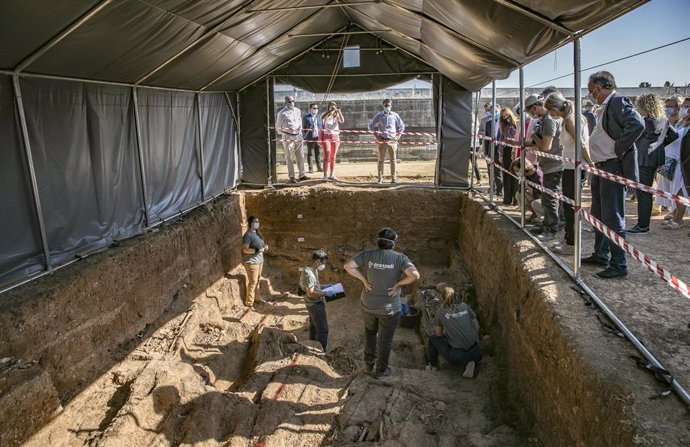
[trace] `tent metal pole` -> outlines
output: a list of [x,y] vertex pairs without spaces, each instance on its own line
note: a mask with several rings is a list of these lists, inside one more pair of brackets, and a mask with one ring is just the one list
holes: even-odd
[[48,51],[97,14],[109,5],[114,0],[102,0],[102,1],[72,24],[67,28],[63,30],[17,65],[14,69],[14,73],[18,74],[31,64],[42,55]]
[[[243,168],[242,154],[240,148],[241,135],[240,132],[240,119],[239,114],[237,114],[227,91],[224,95],[232,114],[235,125],[235,138],[236,144],[238,165],[237,170],[238,177],[236,183],[242,180]],[[239,105],[240,97],[239,93],[237,96],[238,105]],[[239,106],[238,109],[239,112]]]
[[[348,74],[337,74],[337,77],[365,77],[382,76],[419,75],[433,75],[439,72],[396,72],[394,73],[370,73]],[[286,78],[294,77],[305,78],[315,78],[330,77],[333,75],[325,74],[302,74],[298,75],[294,75],[280,76]]]
[[246,14],[252,13],[267,12],[286,11],[290,11],[310,9],[319,9],[333,7],[338,7],[358,5],[369,5],[379,3],[375,0],[373,1],[357,1],[345,4],[341,3],[334,3],[319,5],[302,5],[290,7],[262,8],[264,9],[250,9],[245,11]]
[[492,101],[490,113],[491,132],[490,139],[490,149],[489,184],[490,200],[492,204],[494,197],[495,171],[494,161],[495,145],[495,138],[497,133],[495,128],[497,124],[495,119],[496,97],[496,82],[492,81]]
[[520,191],[521,201],[520,205],[521,217],[520,224],[521,228],[524,228],[526,223],[526,210],[527,206],[526,201],[525,164],[526,157],[525,144],[525,118],[526,116],[524,108],[524,71],[522,66],[519,66],[519,72],[520,118],[517,123],[522,127],[519,129],[521,153],[520,158],[520,172],[521,176]]
[[292,34],[288,33],[287,37],[293,38],[300,37],[319,37],[323,36],[330,37],[338,35],[348,35],[369,34],[389,32],[393,31],[390,27],[385,29],[372,30],[350,31],[340,31],[328,33],[314,33],[296,34]]
[[135,83],[137,86],[168,65],[176,60],[187,52],[192,48],[196,46],[216,33],[225,26],[226,22],[243,9],[251,4],[254,0],[247,0],[239,6],[221,17],[219,23],[181,50],[164,62],[138,79]]
[[520,65],[517,61],[488,46],[479,43],[469,37],[464,35],[449,27],[443,23],[423,13],[418,12],[406,7],[399,5],[398,2],[393,2],[389,0],[382,0],[383,3],[392,7],[399,8],[406,14],[410,14],[428,21],[444,29],[448,33],[458,39],[475,48],[490,54],[508,63],[513,67]]
[[54,268],[51,260],[49,247],[47,239],[46,228],[41,205],[39,192],[29,136],[27,123],[19,79],[18,75],[12,76],[15,97],[19,114],[20,123],[24,147],[24,152],[29,170],[32,193],[34,201],[34,209],[38,222],[46,269],[48,272],[52,272]]
[[[128,87],[132,87],[136,84],[122,82],[110,81],[105,81],[65,76],[41,74],[26,72],[21,72],[18,76],[29,78],[47,79],[60,80],[72,82],[78,82],[94,84]],[[152,86],[146,85],[147,89],[167,91],[175,91],[191,93],[196,93],[196,90]],[[15,74],[14,72],[7,70],[0,70],[0,74],[11,76]]]
[[475,93],[474,105],[474,109],[473,130],[471,138],[472,138],[471,151],[470,181],[470,188],[474,188],[474,176],[477,169],[476,161],[477,139],[477,134],[479,106],[480,99],[481,93],[481,89]]
[[149,213],[149,209],[146,177],[145,172],[145,166],[143,152],[142,132],[141,131],[142,128],[138,102],[138,89],[134,86],[132,89],[132,94],[134,105],[137,151],[138,155],[140,172],[140,181],[142,189],[142,197],[144,208],[145,225],[146,229],[150,229],[151,225]]
[[201,115],[201,98],[200,100],[201,93],[196,93],[196,103],[197,121],[198,133],[197,137],[198,147],[198,157],[200,165],[200,174],[201,188],[202,202],[206,200],[205,170],[205,164],[203,142],[203,133]]
[[549,19],[548,18],[510,0],[493,0],[497,3],[521,14],[567,36],[572,36],[573,32],[562,25]]
[[575,144],[574,195],[575,206],[574,211],[574,239],[573,272],[575,277],[579,277],[580,270],[582,233],[581,218],[579,211],[581,206],[581,194],[582,184],[580,180],[582,172],[581,165],[582,155],[581,157],[582,146],[581,131],[582,125],[581,120],[582,116],[581,111],[581,55],[580,38],[576,36],[573,42],[574,88],[574,99],[575,131],[576,133]]
[[[268,75],[266,78],[266,121],[267,143],[268,174],[268,186],[272,186],[272,167],[271,148],[272,150],[271,140],[270,117],[271,117],[270,104],[270,97],[271,93],[270,91],[271,85],[270,78]],[[287,159],[287,153],[286,156]]]
[[441,166],[443,155],[443,80],[443,75],[440,74],[435,77],[438,79],[439,86],[438,108],[437,112],[438,116],[437,141],[437,154],[435,178],[434,182],[435,186],[441,186]]

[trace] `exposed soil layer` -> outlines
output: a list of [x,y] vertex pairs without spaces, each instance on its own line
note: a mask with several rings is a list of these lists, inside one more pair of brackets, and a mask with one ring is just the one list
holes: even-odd
[[[686,409],[675,399],[648,401],[658,384],[626,359],[633,349],[622,339],[608,335],[572,289],[568,279],[514,229],[465,193],[408,186],[382,190],[320,184],[314,187],[236,193],[188,216],[184,220],[66,268],[2,297],[0,318],[0,445],[150,446],[195,445],[215,446],[370,445],[448,446],[599,445],[688,445],[690,438]],[[361,288],[341,269],[346,258],[375,244],[375,232],[383,226],[391,226],[401,235],[397,249],[405,252],[422,271],[421,287],[432,287],[440,281],[475,290],[470,301],[482,322],[484,359],[474,380],[462,379],[462,371],[446,365],[437,373],[426,373],[422,333],[406,328],[397,329],[391,361],[397,372],[389,378],[376,379],[361,373],[363,333],[357,300]],[[297,291],[298,270],[317,247],[328,250],[332,267],[321,273],[322,282],[344,282],[348,297],[328,303],[330,331],[328,355],[307,339],[307,313]],[[244,271],[238,258],[244,214],[258,215],[269,247],[260,294],[269,302],[253,311],[243,307]],[[417,287],[404,291],[409,297],[419,297]]]

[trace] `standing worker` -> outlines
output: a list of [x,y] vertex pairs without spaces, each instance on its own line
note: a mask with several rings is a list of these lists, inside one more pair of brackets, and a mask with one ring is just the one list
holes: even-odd
[[400,137],[405,128],[405,126],[399,115],[391,110],[392,106],[392,101],[386,98],[383,102],[383,111],[377,113],[369,123],[368,127],[369,131],[374,131],[377,142],[378,156],[378,183],[383,183],[384,163],[387,152],[390,160],[391,178],[391,183],[397,183],[396,171],[397,151],[397,145]]
[[418,281],[420,277],[419,272],[406,255],[393,250],[398,236],[391,228],[384,228],[378,232],[377,249],[365,251],[348,260],[343,266],[349,274],[362,282],[364,287],[360,302],[364,319],[365,333],[364,359],[366,373],[373,373],[375,378],[391,375],[394,371],[388,364],[393,338],[401,317],[401,287]]
[[308,162],[308,168],[310,173],[314,172],[312,158],[313,157],[316,167],[318,173],[322,171],[319,146],[319,132],[322,127],[322,122],[318,113],[319,109],[317,103],[310,103],[310,112],[303,117],[302,122],[302,128],[306,133],[305,138],[308,150],[307,160]]
[[256,299],[256,293],[259,283],[264,261],[263,253],[268,250],[268,246],[265,242],[262,235],[259,230],[260,222],[258,217],[248,216],[248,222],[249,230],[243,235],[242,246],[243,262],[247,276],[246,289],[246,296],[243,304],[253,310],[254,303],[262,304],[265,302],[260,298]]
[[289,183],[296,183],[293,162],[293,157],[296,157],[297,165],[299,176],[299,180],[307,180],[308,178],[305,173],[303,149],[302,126],[301,112],[295,105],[295,101],[293,96],[289,95],[285,97],[285,105],[278,113],[276,119],[276,134],[280,136],[283,144],[288,169]]
[[324,297],[332,295],[322,291],[319,279],[319,272],[325,268],[329,256],[322,250],[316,250],[312,256],[311,263],[302,270],[299,282],[300,287],[305,293],[304,299],[309,315],[309,339],[319,341],[325,353],[327,351],[328,335],[329,331]]

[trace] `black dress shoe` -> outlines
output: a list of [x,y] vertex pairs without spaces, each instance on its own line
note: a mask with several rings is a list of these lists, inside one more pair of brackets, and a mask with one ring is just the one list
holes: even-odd
[[609,267],[602,271],[596,273],[595,275],[600,278],[605,279],[624,277],[627,277],[627,271],[624,271],[616,269]]
[[543,226],[539,226],[529,230],[531,234],[535,235],[539,235],[543,233],[544,233],[544,228]]
[[591,265],[595,265],[599,266],[608,267],[609,263],[605,261],[593,254],[588,257],[584,258],[581,259],[581,264]]

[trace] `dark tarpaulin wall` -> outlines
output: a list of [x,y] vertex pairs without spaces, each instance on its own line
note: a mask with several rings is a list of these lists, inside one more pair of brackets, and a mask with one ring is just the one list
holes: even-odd
[[0,239],[0,285],[39,271],[45,268],[40,234],[34,204],[27,161],[24,154],[19,121],[16,111],[12,79],[8,76],[0,76],[0,227],[2,231]]
[[[471,151],[472,93],[463,88],[444,76],[434,76],[434,103],[436,112],[437,132],[437,140],[439,147],[437,163],[437,183],[442,186],[469,187],[469,166]],[[439,93],[441,104],[439,117]]]
[[76,255],[107,245],[116,239],[121,239],[140,233],[143,227],[144,219],[136,149],[131,89],[124,87],[30,78],[21,78],[21,85],[27,124],[51,258],[56,265],[69,261]]
[[204,158],[204,174],[206,198],[222,193],[226,188],[234,186],[238,178],[237,142],[236,133],[236,125],[226,96],[221,93],[210,93],[200,95],[200,105],[202,129],[202,143]]
[[186,210],[201,202],[201,175],[198,146],[198,129],[195,102],[195,94],[187,92],[142,89],[137,92],[141,125],[144,165],[146,176],[150,225]]
[[267,124],[267,93],[266,82],[263,80],[239,92],[239,113],[241,144],[241,156],[243,167],[242,182],[246,183],[266,185],[268,181],[268,155],[266,126],[271,126],[272,117]]

